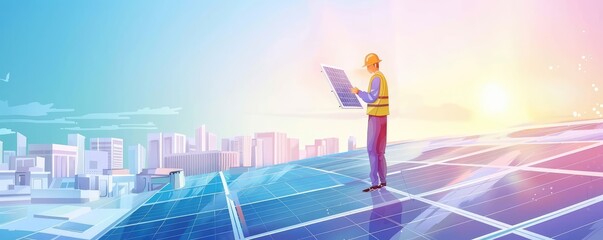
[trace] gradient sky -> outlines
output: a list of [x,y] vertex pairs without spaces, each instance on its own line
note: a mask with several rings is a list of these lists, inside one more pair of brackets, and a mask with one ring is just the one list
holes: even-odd
[[343,148],[348,135],[357,136],[360,147],[366,143],[366,117],[363,110],[340,110],[320,69],[320,63],[337,66],[346,70],[353,84],[365,90],[370,76],[361,66],[366,53],[375,52],[383,59],[381,69],[388,79],[392,112],[389,122],[389,140],[488,132],[524,123],[549,122],[596,117],[603,99],[593,86],[601,85],[603,49],[603,3],[599,1],[559,1],[553,0],[519,1],[265,1],[239,2],[219,1],[105,1],[101,3],[88,1],[0,1],[0,79],[10,72],[9,82],[0,82],[0,140],[5,140],[8,149],[14,148],[11,132],[18,131],[28,136],[30,143],[66,143],[67,133],[80,133],[88,137],[123,137],[128,145],[145,142],[148,132],[179,132],[192,136],[195,128],[203,123],[221,138],[264,131],[280,131],[301,139],[301,145],[310,144],[314,138],[339,136]]

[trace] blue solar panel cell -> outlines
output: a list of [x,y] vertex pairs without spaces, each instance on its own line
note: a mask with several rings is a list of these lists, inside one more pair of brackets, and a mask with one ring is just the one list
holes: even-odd
[[353,87],[344,71],[341,69],[322,65],[323,71],[332,88],[332,90],[335,94],[340,104],[340,108],[362,108],[362,106],[356,95],[350,91]]
[[516,234],[509,234],[495,238],[498,240],[525,240],[530,238],[523,237]]
[[528,230],[556,239],[598,239],[603,230],[603,222],[601,214],[603,211],[603,202],[599,202],[592,205],[581,208],[547,221],[535,225],[527,228]]
[[298,235],[302,237],[313,237],[317,239],[467,239],[479,236],[498,229],[479,222],[471,220],[445,210],[433,207],[423,202],[412,200],[400,202],[397,196],[387,191],[380,191],[369,193],[375,199],[374,208],[354,213],[289,230],[273,234],[271,239],[299,239],[295,238],[281,238]]
[[476,164],[498,166],[519,166],[556,156],[567,152],[592,145],[592,143],[584,142],[578,143],[560,143],[538,144],[522,144],[495,150],[458,159],[451,161],[451,163]]
[[390,170],[390,174],[388,177],[388,185],[400,190],[414,194],[420,194],[445,187],[449,187],[456,184],[472,180],[499,172],[503,171],[504,169],[497,168],[477,167],[453,166],[445,165],[420,165],[421,167],[415,169],[403,170],[399,173],[393,173]]
[[497,177],[477,183],[432,195],[427,198],[452,206],[457,207],[510,224],[516,224],[577,203],[599,195],[603,193],[603,178],[562,174],[525,171],[517,171],[503,176]]
[[561,157],[535,165],[535,167],[539,167],[557,169],[562,169],[582,171],[603,172],[603,146],[599,146],[593,148],[575,153]]

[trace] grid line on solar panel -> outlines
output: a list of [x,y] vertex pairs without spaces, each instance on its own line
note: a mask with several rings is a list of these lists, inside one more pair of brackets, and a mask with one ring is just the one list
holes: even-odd
[[273,200],[279,198],[284,198],[298,195],[303,194],[319,191],[331,188],[334,188],[344,186],[343,184],[338,184],[338,185],[322,188],[314,189],[303,192],[299,192],[287,195],[283,195],[278,197],[266,199],[259,200],[255,202],[251,202],[243,204],[241,204],[241,206],[250,205],[268,201]]
[[505,145],[500,146],[490,145],[462,145],[458,146],[449,146],[434,148],[423,147],[418,150],[406,149],[398,149],[398,151],[390,151],[386,154],[386,158],[391,159],[402,159],[399,161],[426,162],[434,162],[447,161],[465,156],[469,156],[494,150],[504,147]]
[[[580,201],[592,198],[593,193],[579,194],[592,189],[592,184],[597,184],[598,187],[603,186],[603,179],[599,178],[591,181],[590,177],[582,177],[569,175],[563,176],[558,176],[561,174],[540,173],[536,173],[537,175],[521,180],[523,181],[498,186],[492,185],[493,188],[480,191],[475,190],[470,194],[463,196],[458,195],[456,198],[449,198],[437,200],[448,204],[473,197],[474,203],[468,202],[463,205],[463,208],[487,216],[492,216],[498,218],[511,224],[516,224],[522,221],[528,220],[530,216],[536,217],[561,208],[565,205],[572,204],[576,201]],[[521,190],[517,190],[505,195],[494,197],[489,197],[483,201],[478,201],[483,192],[487,194],[492,191],[496,192],[497,189],[505,190],[523,182],[529,182],[542,181],[542,179],[548,180],[541,184]],[[515,199],[521,194],[526,193],[535,193],[531,201],[524,201],[517,203]],[[561,186],[567,185],[571,186],[558,190],[559,186],[553,188],[551,185],[551,191],[549,195],[549,189],[542,186],[550,184],[556,184],[558,181]],[[521,210],[524,215],[507,215]],[[600,189],[593,194],[602,194],[603,190]],[[531,172],[523,171],[516,174],[527,174]],[[539,206],[539,208],[529,207],[535,205]],[[438,196],[432,196],[431,199],[436,199]],[[497,206],[495,207],[480,207],[482,206]],[[574,184],[575,181],[583,181]],[[512,175],[507,178],[514,178]],[[548,192],[542,195],[545,190]],[[538,201],[543,202],[537,204]],[[553,203],[547,205],[548,202]]]
[[[461,215],[480,222],[485,223],[498,228],[507,228],[512,225],[502,222],[483,216],[467,211],[462,209],[437,202],[424,198],[418,195],[411,194],[388,186],[387,189],[402,195],[408,195],[410,198],[425,202],[434,206],[442,208],[447,210]],[[528,233],[520,232],[521,235],[529,235]],[[365,180],[357,179],[367,183],[369,183]],[[329,171],[323,170],[321,170],[327,172]],[[530,235],[534,235],[531,232]],[[485,176],[481,178],[486,178]]]
[[328,167],[332,165],[345,164],[355,164],[360,163],[366,161],[366,159],[341,158],[333,157],[335,158],[327,157],[323,157],[320,162],[293,162],[297,165],[302,166],[306,166],[319,167],[317,168],[324,167]]
[[[436,193],[441,191],[445,191],[449,189],[453,188],[456,186],[463,186],[463,184],[470,184],[472,183],[481,181],[484,177],[483,175],[482,177],[475,179],[462,182],[459,182],[452,185],[447,185],[443,187],[435,189],[425,192],[419,194],[419,196],[423,196],[429,194]],[[400,177],[402,178],[399,183],[402,183],[406,187],[408,183],[405,176],[404,175]],[[367,179],[363,179],[358,177],[348,176],[354,179],[368,183]],[[394,181],[390,180],[389,182],[388,180],[389,186],[397,182],[395,181]],[[330,172],[325,170],[320,169],[316,169],[325,172]],[[333,172],[335,174],[343,175],[344,174]],[[442,169],[443,172],[447,169]],[[492,173],[492,174],[496,174],[497,173]],[[501,172],[502,173],[498,173],[499,174],[503,173]],[[390,178],[391,180],[391,175]],[[420,177],[422,176],[417,176]]]
[[[411,163],[420,163],[422,164],[412,168],[406,170],[413,170],[427,167],[440,164],[447,163],[451,161],[468,157],[471,157],[475,155],[484,154],[488,153],[488,152],[504,148],[511,146],[513,146],[516,144],[511,144],[507,145],[504,145],[483,150],[484,151],[479,151],[471,153],[464,155],[448,158],[432,162],[408,162]],[[395,172],[398,173],[400,172]]]
[[[249,230],[250,235],[254,235],[273,230],[277,227],[282,227],[286,225],[293,225],[298,224],[297,221],[285,221],[284,225],[282,224],[274,226],[266,225],[268,223],[273,223],[279,220],[286,220],[284,216],[295,216],[303,223],[326,216],[357,209],[363,207],[369,206],[370,203],[363,202],[364,199],[347,194],[350,193],[356,194],[360,188],[365,186],[357,182],[346,185],[347,191],[342,191],[342,187],[320,191],[288,198],[281,198],[274,202],[265,202],[260,206],[250,205],[242,208]],[[258,224],[255,218],[261,218],[262,222]],[[277,216],[277,219],[272,218]]]
[[[504,229],[512,226],[508,224],[482,215],[477,214],[452,206],[434,201],[421,197],[412,194],[406,193],[407,194],[413,199],[419,200],[429,204],[433,206],[441,208],[460,215],[479,222],[484,223],[497,228]],[[538,238],[542,238],[543,236],[524,230],[518,230],[517,234],[528,237],[535,236]],[[392,188],[389,189],[394,192],[398,192],[401,194],[405,193],[405,192]]]
[[535,167],[547,168],[560,169],[575,170],[582,171],[590,171],[603,172],[603,165],[599,163],[603,162],[603,146],[598,146],[586,150],[551,160],[551,161],[546,162],[535,165]]
[[559,169],[545,168],[527,167],[523,167],[525,168],[521,168],[521,170],[534,171],[539,172],[552,173],[556,173],[574,175],[588,176],[597,177],[603,177],[603,172],[597,172],[583,171],[571,170]]
[[[177,218],[165,219],[161,221],[157,221],[146,224],[115,228],[102,237],[107,239],[141,237],[147,239],[151,238],[157,240],[169,232],[173,235],[178,234],[178,236],[189,234],[189,236],[193,234],[201,234],[207,236],[211,236],[230,232],[230,236],[226,235],[229,239],[233,238],[232,232],[230,230],[230,219],[226,211],[222,210],[221,212],[217,211],[213,212],[196,214],[195,216],[181,216]],[[190,225],[191,220],[194,220],[194,224]],[[186,225],[189,227],[182,227],[179,225]],[[176,226],[174,228],[170,226]]]
[[[301,223],[280,229],[277,229],[280,231],[271,231],[250,236],[249,239],[253,239],[258,238],[279,232],[284,230],[288,230],[306,226],[312,224],[317,223],[317,221],[323,222],[326,221],[338,218],[338,217],[342,217],[364,211],[379,207],[384,206],[398,200],[399,199],[394,199],[386,202],[380,202],[382,203],[377,202],[376,204],[371,203],[366,205],[363,207],[355,208],[349,211],[344,212],[340,213],[334,213],[323,218],[305,221]],[[403,200],[409,199],[405,197],[400,198]],[[366,194],[363,195],[366,196]]]
[[[218,195],[215,194],[210,196],[203,196],[198,198],[179,201],[175,201],[144,206],[138,209],[118,224],[117,227],[141,224],[186,215],[193,215],[208,212],[212,212],[217,210],[226,209],[226,205],[224,201],[216,200]],[[172,211],[172,207],[178,205],[186,205],[181,208],[177,208],[177,211]],[[162,210],[162,209],[171,208],[167,211]],[[198,200],[198,203],[194,202]]]
[[362,106],[359,101],[355,94],[351,92],[352,86],[345,73],[343,70],[323,65],[322,64],[323,71],[332,88],[339,102],[343,108],[349,107],[354,108],[361,108]]
[[181,200],[184,199],[196,198],[208,195],[220,194],[223,190],[219,184],[211,184],[201,187],[176,190],[171,192],[159,192],[152,197],[145,203],[142,205],[150,205],[158,203],[162,203]]
[[556,134],[562,133],[567,131],[576,130],[585,130],[596,129],[600,123],[589,123],[587,124],[579,124],[565,125],[546,127],[526,129],[521,130],[513,132],[508,134],[509,137],[521,138],[528,137],[539,137]]
[[[587,227],[593,227],[600,228],[595,226],[600,225],[603,223],[603,219],[600,219],[600,220],[590,223],[585,224],[581,226],[567,231],[553,237],[553,239],[574,239],[573,233],[576,231],[580,230]],[[589,234],[589,235],[583,236],[585,237],[580,239],[597,239],[601,236],[593,236]],[[569,235],[567,234],[571,234],[570,236],[566,236],[564,235]],[[587,231],[588,233],[588,230],[584,230],[582,231]],[[579,238],[574,238],[577,239]]]
[[308,178],[320,174],[315,172],[309,171],[307,169],[299,168],[294,165],[293,164],[293,168],[267,174],[262,174],[262,172],[257,173],[255,172],[251,172],[235,175],[227,176],[227,181],[230,188],[236,189],[239,183],[244,186],[249,186],[250,184],[254,184],[257,186],[269,184],[274,182],[283,181],[288,181],[295,180],[301,178]]
[[[497,169],[506,169],[523,170],[539,172],[550,173],[555,173],[575,175],[589,176],[598,177],[603,177],[603,172],[595,172],[575,170],[571,170],[548,168],[537,167],[515,166],[489,165],[477,164],[455,163],[434,163],[424,167],[437,165],[446,166],[451,166],[474,167],[482,167]],[[390,172],[386,175],[388,176],[397,174],[401,174],[405,170],[399,171]],[[410,171],[415,170],[420,168],[416,168],[412,169],[408,169],[405,171]]]
[[[289,239],[298,237],[301,229],[306,234],[301,237],[309,236],[316,237],[327,236],[334,238],[350,237],[349,233],[341,233],[350,225],[355,225],[360,227],[365,231],[378,239],[388,239],[392,237],[396,234],[404,239],[410,239],[409,232],[402,235],[399,234],[400,230],[406,231],[411,231],[412,237],[419,237],[428,239],[426,233],[436,233],[444,231],[452,227],[466,224],[477,221],[466,218],[419,201],[407,201],[401,202],[396,199],[392,199],[383,205],[378,207],[349,215],[320,222],[272,234],[272,239]],[[456,216],[461,220],[452,220],[450,225],[443,224],[445,227],[430,230],[424,233],[417,232],[411,227],[414,225],[421,226],[433,219],[440,217],[449,217]],[[496,228],[485,225],[488,229],[483,229],[478,232],[473,234],[477,236],[486,232],[492,231]],[[409,210],[392,210],[391,207],[396,208],[398,205],[400,209],[405,205],[412,208]],[[424,214],[424,212],[430,213],[435,211],[424,211],[427,209],[441,209],[432,214]],[[249,239],[270,239],[257,236],[253,236]],[[387,192],[379,191],[370,194],[387,194]],[[449,238],[453,238],[448,232],[443,234]],[[421,206],[413,208],[413,205]],[[418,217],[423,214],[425,217]],[[383,208],[391,208],[388,210]]]
[[[593,205],[599,205],[603,206],[603,195],[599,195],[599,196],[583,201],[561,209],[530,219],[514,225],[504,231],[503,230],[490,233],[479,238],[484,239],[496,237],[500,235],[506,234],[506,231],[510,231],[518,229],[528,229],[533,226],[563,217],[566,215],[575,214],[575,212],[583,210]],[[534,231],[533,229],[529,231]],[[562,225],[558,227],[562,227]]]
[[[237,186],[229,186],[231,193],[238,197],[237,198],[240,205],[246,205],[252,202],[260,202],[287,196],[297,195],[301,193],[313,192],[317,189],[325,189],[334,187],[353,180],[353,179],[343,177],[305,168],[301,168],[297,170],[311,171],[315,175],[311,178],[303,178],[281,182],[277,182],[256,186],[258,184],[248,181],[241,181],[241,184],[231,184]],[[260,181],[260,183],[264,183],[264,181]]]
[[[469,157],[457,159],[449,163],[481,164],[509,166],[509,165],[526,167],[534,165],[571,154],[589,149],[603,144],[603,143],[577,143],[535,144],[529,143],[531,144],[525,144],[513,146],[508,149],[504,149],[488,152],[484,154],[480,154]],[[519,154],[510,162],[502,159],[504,155]],[[528,147],[523,150],[522,147]],[[542,146],[548,147],[544,149]],[[512,150],[515,148],[520,148],[518,149]]]
[[[494,165],[513,165],[517,166],[521,165],[525,165],[541,159],[565,153],[577,149],[584,148],[588,149],[594,144],[590,143],[564,143],[562,144],[522,144],[496,150],[463,158],[456,159],[450,162],[453,163],[485,164]],[[499,162],[500,157],[509,154],[513,154],[514,153],[520,154],[511,162]]]
[[442,168],[435,172],[430,172],[431,168],[425,168],[420,171],[411,171],[395,175],[388,176],[388,185],[402,189],[406,192],[414,194],[422,194],[426,192],[433,191],[446,187],[448,187],[478,178],[486,176],[502,171],[501,169],[489,168],[479,168],[471,167],[473,168],[459,167],[451,168]]

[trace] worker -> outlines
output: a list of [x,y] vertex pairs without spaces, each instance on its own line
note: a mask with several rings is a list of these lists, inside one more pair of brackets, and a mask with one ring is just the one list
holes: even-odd
[[370,172],[371,186],[363,190],[363,192],[370,192],[385,187],[386,185],[387,165],[385,157],[386,140],[387,132],[387,116],[389,112],[388,85],[385,76],[379,71],[379,64],[382,60],[374,53],[368,53],[364,60],[364,66],[372,76],[369,80],[369,84],[368,91],[362,91],[355,87],[350,90],[359,96],[363,101],[367,103],[368,127],[367,136],[367,148],[370,164]]

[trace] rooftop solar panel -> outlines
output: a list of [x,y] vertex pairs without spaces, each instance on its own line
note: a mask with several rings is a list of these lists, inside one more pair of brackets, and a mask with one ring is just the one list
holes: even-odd
[[601,214],[603,211],[603,201],[595,204],[584,207],[571,212],[543,222],[527,228],[529,230],[554,239],[599,239],[601,236],[601,229],[603,224],[603,220]]
[[438,189],[460,183],[473,180],[493,174],[502,171],[502,169],[482,167],[447,166],[437,165],[433,165],[428,167],[402,171],[401,173],[391,174],[388,177],[388,185],[412,194],[421,194]]
[[362,108],[362,106],[356,95],[350,91],[353,87],[344,71],[339,68],[322,65],[321,64],[322,70],[330,84],[332,91],[335,95],[338,101],[341,108]]
[[539,128],[526,129],[510,133],[509,136],[514,138],[531,137],[539,137],[548,135],[557,134],[567,131],[572,130],[587,130],[594,129],[599,127],[600,123],[593,123],[589,124],[574,124],[558,126]]
[[599,172],[603,172],[603,146],[598,146],[593,148],[571,154],[538,164],[534,165],[535,167],[539,167],[555,169],[561,169],[583,171]]
[[470,164],[476,164],[496,166],[520,166],[559,155],[576,149],[585,148],[593,145],[593,142],[579,142],[577,143],[562,143],[522,144],[499,149],[450,161],[451,163]]
[[485,216],[510,224],[516,224],[580,202],[603,194],[603,178],[562,174],[525,171],[517,171],[477,183],[435,194],[427,197],[429,199]]
[[[603,176],[599,167],[603,148],[592,141],[584,141],[510,144],[517,141],[496,140],[483,145],[460,145],[458,141],[422,141],[388,145],[387,149],[388,167],[388,184],[386,188],[370,193],[360,192],[369,185],[367,178],[370,169],[365,149],[260,168],[244,173],[225,172],[192,176],[187,176],[186,188],[175,190],[166,187],[156,192],[138,208],[106,232],[102,239],[235,239],[239,236],[246,239],[477,239],[542,239],[548,237],[558,239],[595,239],[603,228],[603,196]],[[52,238],[58,235],[40,232],[26,235],[30,238]],[[555,134],[549,130],[532,130],[528,135]],[[593,126],[584,125],[584,131]]]
[[453,158],[485,150],[495,146],[489,145],[478,145],[476,146],[462,146],[444,147],[431,150],[424,152],[419,156],[415,158],[411,159],[411,161],[417,161],[432,162],[439,161],[451,158]]

